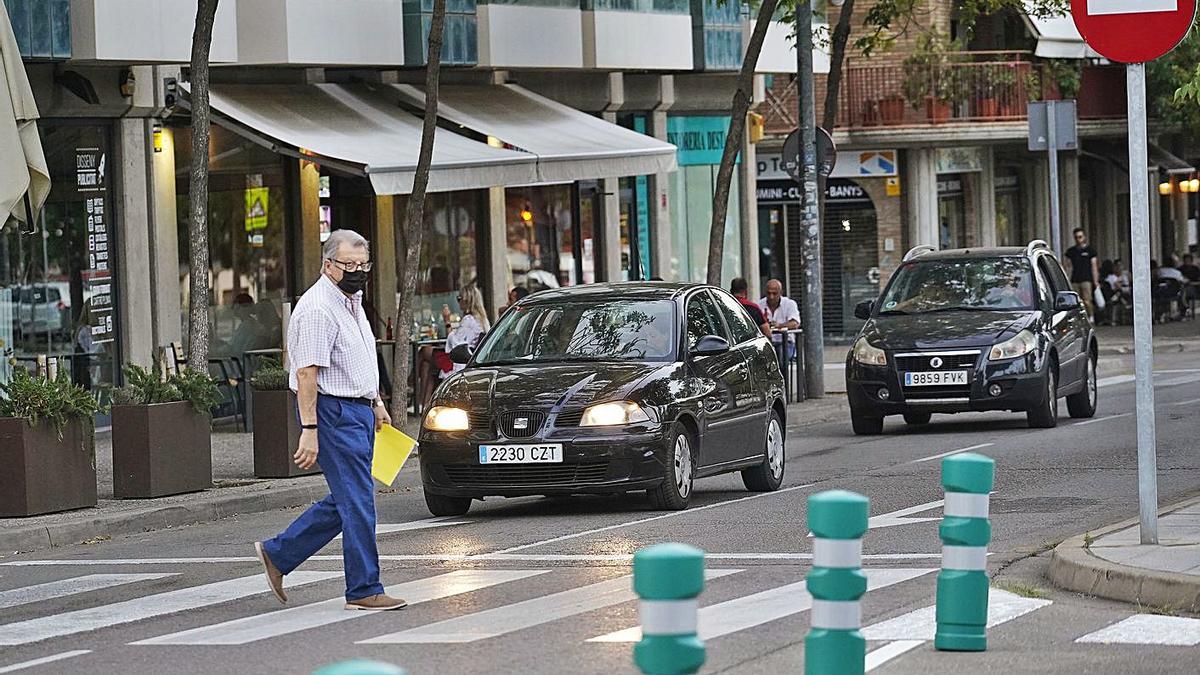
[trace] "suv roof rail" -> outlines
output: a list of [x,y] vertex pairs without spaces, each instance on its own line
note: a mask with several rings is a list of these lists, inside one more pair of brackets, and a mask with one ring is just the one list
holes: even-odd
[[1038,239],[1030,242],[1027,246],[1025,251],[1026,255],[1031,255],[1037,248],[1049,250],[1051,246],[1044,240]]
[[902,262],[907,262],[923,254],[930,252],[934,252],[938,250],[936,246],[930,245],[919,245],[914,247],[907,252],[903,258]]

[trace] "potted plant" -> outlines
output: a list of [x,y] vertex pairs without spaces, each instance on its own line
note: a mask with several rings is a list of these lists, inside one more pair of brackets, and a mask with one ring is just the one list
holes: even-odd
[[964,100],[965,92],[958,69],[951,64],[954,46],[943,33],[935,29],[918,36],[915,51],[903,60],[902,65],[905,75],[902,85],[905,97],[914,109],[925,108],[926,117],[933,123],[945,122],[951,116],[953,104]]
[[118,498],[150,498],[203,490],[212,486],[211,429],[211,409],[222,401],[215,383],[207,374],[188,369],[165,377],[157,364],[150,371],[136,365],[129,365],[124,369],[126,385],[113,391],[112,422],[114,496]]
[[988,120],[992,120],[1012,116],[1012,109],[1015,99],[1013,92],[1017,79],[1016,68],[1010,64],[987,64],[985,68],[982,88],[977,103],[976,117]]
[[881,124],[886,125],[893,125],[902,123],[904,119],[904,98],[896,93],[879,100],[878,107]]
[[267,358],[250,378],[250,385],[253,390],[252,402],[253,418],[254,475],[259,478],[285,478],[319,473],[320,469],[301,470],[292,459],[298,444],[300,431],[295,394],[289,390],[289,373],[276,361]]
[[36,377],[21,368],[15,368],[9,382],[0,384],[0,468],[0,517],[21,517],[95,506],[97,502],[97,491],[94,446],[94,417],[101,407],[90,392],[72,384],[64,371],[60,371],[57,378]]

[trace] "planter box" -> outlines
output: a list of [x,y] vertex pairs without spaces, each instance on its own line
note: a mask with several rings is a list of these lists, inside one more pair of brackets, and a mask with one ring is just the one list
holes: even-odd
[[42,423],[31,428],[26,420],[18,418],[0,418],[0,490],[0,517],[22,517],[97,506],[97,488],[94,455],[94,438],[83,424],[75,423],[68,425],[61,440],[54,428]]
[[986,120],[995,120],[999,117],[1000,104],[997,99],[989,97],[978,99],[975,117]]
[[950,118],[951,112],[951,107],[949,103],[932,97],[926,97],[925,101],[926,115],[929,120],[934,123],[941,123],[946,121]]
[[905,99],[894,96],[880,100],[879,105],[881,120],[884,125],[894,125],[903,123],[905,116]]
[[203,490],[212,487],[212,468],[210,416],[206,413],[198,413],[189,401],[148,405],[112,406],[113,489],[115,498],[150,498]]
[[254,428],[253,438],[254,456],[254,475],[258,478],[287,478],[320,473],[320,469],[303,470],[296,466],[293,457],[297,447],[301,430],[299,424],[295,394],[287,390],[254,390],[252,395]]

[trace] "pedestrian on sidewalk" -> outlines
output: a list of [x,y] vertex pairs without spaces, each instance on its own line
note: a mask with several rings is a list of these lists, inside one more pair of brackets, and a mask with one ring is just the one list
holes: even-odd
[[748,297],[748,284],[745,278],[735,278],[731,281],[730,292],[738,301],[754,323],[758,327],[765,337],[772,338],[771,328],[769,323],[758,304],[752,301]]
[[322,275],[298,300],[290,320],[287,344],[291,390],[296,393],[302,432],[294,459],[301,469],[310,469],[319,462],[331,494],[313,505],[277,537],[254,545],[271,589],[282,604],[287,602],[282,579],[341,533],[346,584],[346,609],[389,610],[405,607],[406,601],[386,595],[380,581],[376,537],[375,487],[371,473],[375,432],[392,422],[380,396],[374,334],[362,308],[363,292],[371,266],[367,240],[351,230],[334,230],[322,248]]
[[1089,317],[1094,316],[1094,292],[1100,286],[1099,258],[1096,250],[1090,246],[1086,232],[1081,228],[1075,228],[1073,234],[1076,244],[1067,250],[1064,254],[1072,288],[1080,296]]

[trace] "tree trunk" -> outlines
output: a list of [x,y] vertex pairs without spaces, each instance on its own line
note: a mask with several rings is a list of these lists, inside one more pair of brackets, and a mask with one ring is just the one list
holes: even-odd
[[192,153],[189,195],[190,208],[188,232],[189,256],[189,276],[188,367],[207,373],[210,335],[208,322],[210,260],[208,226],[208,190],[210,123],[209,94],[209,58],[218,0],[199,0],[192,43],[190,67],[192,134]]
[[779,0],[765,0],[761,5],[737,80],[729,127],[715,185],[710,233],[710,245],[707,269],[707,283],[719,286],[721,282],[726,218],[735,162],[744,137],[746,119],[752,99],[754,74],[766,33],[773,19]]
[[[407,385],[411,364],[411,352],[408,348],[413,317],[413,301],[418,285],[420,257],[425,227],[424,213],[437,121],[438,98],[445,12],[445,0],[435,0],[427,48],[427,60],[422,138],[412,192],[408,201],[403,226],[403,236],[396,237],[396,260],[403,259],[395,335],[397,345],[393,365],[393,390],[391,414],[394,426],[404,429],[408,408]],[[419,378],[414,375],[414,396],[421,396]]]
[[838,113],[840,88],[842,78],[846,47],[850,33],[855,0],[844,0],[840,13],[837,25],[832,36],[830,56],[830,69],[827,79],[827,84],[822,123],[822,127],[832,134]]

